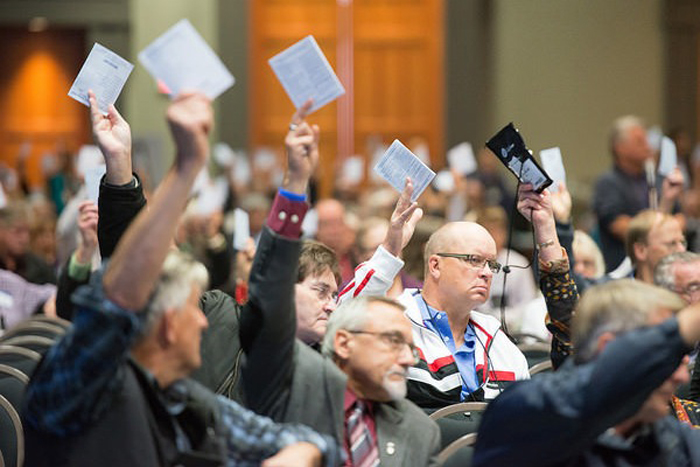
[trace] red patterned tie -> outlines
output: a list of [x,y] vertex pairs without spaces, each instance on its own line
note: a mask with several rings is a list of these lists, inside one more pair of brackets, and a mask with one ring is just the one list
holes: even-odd
[[363,418],[365,407],[364,402],[356,401],[350,414],[347,420],[347,434],[349,441],[350,451],[353,467],[373,467],[379,465],[379,456],[377,447],[374,442],[370,431]]

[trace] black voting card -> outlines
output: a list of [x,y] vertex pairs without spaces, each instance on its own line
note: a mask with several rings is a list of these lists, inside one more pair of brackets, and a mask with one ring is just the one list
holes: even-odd
[[523,139],[518,131],[511,122],[502,129],[485,144],[499,159],[519,180],[522,184],[531,184],[536,192],[541,192],[554,182],[548,175],[536,161],[527,147]]

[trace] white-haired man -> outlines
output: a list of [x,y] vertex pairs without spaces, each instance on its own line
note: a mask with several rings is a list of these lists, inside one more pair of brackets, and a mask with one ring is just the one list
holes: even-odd
[[[305,427],[279,426],[185,378],[201,364],[200,337],[208,322],[197,303],[207,284],[207,273],[202,265],[177,252],[168,253],[171,240],[195,178],[205,163],[209,152],[208,136],[212,123],[211,105],[205,97],[194,94],[178,96],[168,108],[168,119],[177,147],[175,162],[154,195],[149,210],[143,210],[125,234],[104,274],[93,275],[91,286],[80,289],[73,297],[78,310],[72,328],[47,354],[35,372],[27,389],[24,417],[27,428],[27,466],[181,466],[292,465],[320,465],[324,453],[326,463],[337,465],[339,458],[335,443]],[[93,127],[117,139],[128,133],[126,123],[112,106],[106,117],[97,110],[96,98],[91,94]],[[98,141],[110,140],[103,135]]]
[[526,382],[519,382],[491,403],[482,419],[475,449],[474,466],[517,465],[523,467],[586,465],[591,466],[700,466],[700,433],[669,415],[669,402],[678,386],[688,381],[686,352],[700,339],[700,315],[697,305],[681,310],[686,304],[674,293],[637,281],[623,279],[587,289],[574,317],[573,341],[577,353],[556,372],[541,375]]

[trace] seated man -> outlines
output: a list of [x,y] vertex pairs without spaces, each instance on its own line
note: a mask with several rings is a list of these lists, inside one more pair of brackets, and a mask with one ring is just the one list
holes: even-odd
[[[256,465],[268,457],[274,465],[319,465],[324,454],[327,465],[337,465],[339,458],[335,443],[304,427],[282,427],[252,413],[223,397],[218,397],[185,377],[201,363],[199,348],[201,333],[208,321],[196,305],[207,281],[206,268],[176,251],[168,254],[169,244],[195,178],[205,163],[209,151],[208,134],[212,124],[211,107],[207,99],[198,95],[184,95],[176,98],[168,109],[168,119],[177,147],[175,162],[152,200],[150,209],[141,213],[122,239],[104,275],[95,274],[91,285],[76,292],[74,300],[78,308],[72,329],[49,351],[35,372],[27,389],[24,416],[27,433],[27,465],[187,466]],[[92,119],[117,122],[122,119],[112,107],[107,117],[102,117],[91,94]]]
[[[409,370],[409,398],[423,408],[432,409],[463,401],[480,401],[494,399],[510,384],[516,380],[529,378],[528,366],[525,357],[503,332],[497,319],[472,310],[488,300],[493,277],[502,267],[496,260],[497,248],[492,236],[480,225],[469,222],[451,222],[434,232],[425,248],[425,276],[423,290],[407,289],[398,299],[406,308],[406,314],[413,327],[414,340],[421,353],[420,362]],[[543,275],[542,286],[548,305],[554,296],[551,291],[558,287],[567,289],[573,286],[568,279],[568,264],[558,240],[548,191],[538,195],[527,185],[520,189],[518,207],[524,216],[532,221]],[[394,276],[382,271],[372,271],[376,268],[368,262],[359,268],[357,275],[363,274],[390,278],[384,290],[376,289],[372,293],[381,293],[389,287]],[[340,301],[358,292],[354,282],[341,292]],[[403,265],[400,259],[392,258],[398,268]]]
[[664,257],[672,253],[685,251],[687,245],[682,227],[676,217],[657,211],[645,210],[633,217],[628,224],[626,240],[626,250],[634,268],[633,278],[650,284],[654,284],[654,270],[658,262]]
[[700,338],[700,311],[694,306],[679,312],[686,305],[676,294],[638,281],[621,280],[590,288],[581,301],[574,318],[573,344],[577,350],[575,359],[569,359],[557,372],[539,375],[530,381],[517,383],[490,404],[482,419],[475,449],[474,466],[514,465],[539,467],[579,465],[650,466],[667,465],[700,466],[700,433],[680,423],[669,415],[669,402],[676,388],[687,381],[686,354]]
[[[439,445],[439,429],[421,410],[403,398],[406,390],[406,371],[415,361],[409,321],[402,315],[401,305],[379,298],[346,303],[333,312],[323,332],[325,358],[297,339],[295,304],[297,266],[299,262],[301,223],[306,211],[305,195],[309,180],[318,160],[318,130],[305,123],[302,112],[295,115],[288,136],[288,167],[283,188],[276,198],[273,212],[285,212],[283,216],[271,215],[260,239],[249,281],[249,300],[241,316],[241,344],[246,356],[242,382],[249,407],[278,421],[303,423],[323,433],[332,435],[341,445],[345,445],[350,466],[373,465],[379,460],[383,466],[422,466],[435,463]],[[319,296],[331,301],[330,290],[318,288]],[[290,143],[307,140],[307,147]],[[404,201],[411,197],[408,191]],[[414,212],[415,206],[406,216]]]

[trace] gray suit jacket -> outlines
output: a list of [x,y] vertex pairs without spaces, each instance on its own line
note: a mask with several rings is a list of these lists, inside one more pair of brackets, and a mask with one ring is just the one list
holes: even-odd
[[[249,282],[249,302],[241,316],[241,341],[246,357],[242,380],[246,399],[250,408],[279,422],[303,423],[323,433],[333,436],[342,447],[344,440],[344,401],[347,377],[329,358],[324,357],[295,338],[296,322],[293,293],[296,280],[300,242],[280,237],[265,227],[260,240]],[[414,404],[405,400],[375,404],[375,418],[381,462],[382,466],[419,467],[438,464],[436,457],[440,447],[439,428]]]

